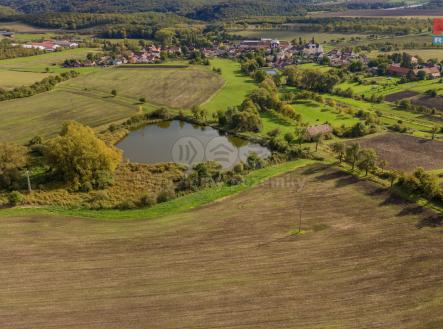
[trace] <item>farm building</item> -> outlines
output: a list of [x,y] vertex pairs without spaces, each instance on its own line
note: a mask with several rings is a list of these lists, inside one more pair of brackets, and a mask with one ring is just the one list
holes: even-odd
[[0,31],[0,36],[9,37],[13,37],[14,35],[14,33],[9,31]]

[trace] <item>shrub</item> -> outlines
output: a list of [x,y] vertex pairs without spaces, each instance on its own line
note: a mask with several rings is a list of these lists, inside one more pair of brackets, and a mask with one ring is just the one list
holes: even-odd
[[13,191],[7,194],[7,196],[8,204],[11,206],[15,206],[23,202],[24,198],[24,197],[20,192],[16,191]]
[[166,202],[175,198],[176,196],[174,189],[170,188],[166,188],[158,194],[157,198],[157,202],[160,203]]
[[171,118],[172,116],[172,115],[168,110],[168,109],[162,107],[148,114],[148,118],[157,119],[167,120]]
[[264,167],[265,165],[265,161],[258,156],[257,153],[253,152],[251,153],[250,153],[246,161],[248,167],[253,170],[259,169]]
[[237,164],[233,167],[233,171],[238,174],[243,172],[244,171],[244,167],[243,163],[239,163]]
[[21,176],[20,170],[26,165],[27,161],[27,151],[25,147],[10,143],[4,142],[6,143],[0,143],[0,187],[10,188],[20,180]]
[[124,210],[128,210],[137,208],[136,204],[131,200],[125,200],[118,205],[118,209]]
[[238,174],[232,176],[226,180],[226,184],[230,186],[233,186],[242,184],[244,181],[244,177]]
[[156,204],[156,199],[153,197],[149,195],[144,195],[140,198],[139,203],[141,207],[150,207]]
[[275,137],[279,135],[280,133],[280,129],[278,128],[276,128],[272,130],[267,133],[267,135],[271,137]]

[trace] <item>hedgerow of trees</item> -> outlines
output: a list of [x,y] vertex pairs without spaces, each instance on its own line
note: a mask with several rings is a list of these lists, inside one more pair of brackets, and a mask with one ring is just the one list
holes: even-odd
[[19,98],[28,97],[51,90],[59,83],[78,76],[80,74],[75,71],[69,71],[56,76],[51,76],[43,79],[42,81],[36,82],[30,86],[24,86],[15,88],[12,90],[5,90],[0,87],[0,101],[10,100],[12,99]]

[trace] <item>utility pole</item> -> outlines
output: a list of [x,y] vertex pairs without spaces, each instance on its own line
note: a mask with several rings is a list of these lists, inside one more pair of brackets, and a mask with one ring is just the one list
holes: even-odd
[[299,220],[298,227],[298,231],[299,235],[301,233],[301,229],[303,212],[304,201],[303,194],[306,182],[306,179],[302,178],[298,180],[298,187],[297,191],[299,194],[299,215],[298,222]]
[[27,183],[28,189],[28,193],[31,194],[32,192],[31,182],[30,179],[29,170],[26,170]]

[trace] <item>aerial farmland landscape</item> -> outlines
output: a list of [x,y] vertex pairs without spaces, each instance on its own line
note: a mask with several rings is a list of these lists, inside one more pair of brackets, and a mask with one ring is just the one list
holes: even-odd
[[309,329],[344,328],[443,328],[443,2],[439,0],[270,0],[0,0],[0,329],[89,328],[305,328]]

